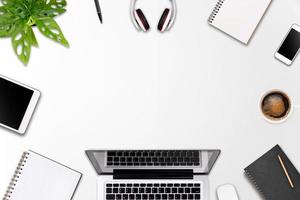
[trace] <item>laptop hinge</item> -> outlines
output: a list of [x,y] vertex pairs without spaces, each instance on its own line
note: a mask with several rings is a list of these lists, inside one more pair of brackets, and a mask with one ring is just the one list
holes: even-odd
[[126,170],[122,169],[123,170],[118,169],[114,169],[113,176],[114,179],[193,179],[193,170],[177,170],[179,169],[173,170],[153,169],[149,170],[143,169],[130,169]]

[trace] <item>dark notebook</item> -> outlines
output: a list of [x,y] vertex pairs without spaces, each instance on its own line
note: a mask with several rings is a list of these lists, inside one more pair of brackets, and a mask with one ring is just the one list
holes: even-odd
[[[300,176],[297,170],[283,151],[278,144],[269,151],[245,169],[245,172],[257,188],[262,194],[266,200],[300,200]],[[294,187],[292,188],[278,157],[279,154],[283,162],[285,167]]]

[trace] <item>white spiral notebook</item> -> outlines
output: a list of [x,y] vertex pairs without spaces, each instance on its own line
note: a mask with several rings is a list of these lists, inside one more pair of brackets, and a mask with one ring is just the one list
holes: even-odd
[[270,4],[272,0],[218,0],[216,5],[208,20],[209,24],[222,31],[245,44],[247,44],[252,36],[263,16]]
[[68,200],[72,199],[74,193],[81,178],[82,174],[76,171],[56,162],[38,154],[32,151],[28,151],[23,154],[3,200]]

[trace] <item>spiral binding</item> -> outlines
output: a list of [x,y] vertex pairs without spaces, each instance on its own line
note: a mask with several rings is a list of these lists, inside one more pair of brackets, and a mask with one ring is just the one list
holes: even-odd
[[218,0],[218,1],[211,14],[208,20],[210,22],[208,23],[213,23],[214,20],[219,11],[223,5],[223,3],[227,0]]
[[14,173],[13,178],[12,178],[10,183],[4,196],[3,200],[10,200],[12,194],[19,179],[25,165],[27,161],[29,153],[28,152],[24,152],[22,156]]
[[251,181],[258,191],[259,193],[260,191],[260,195],[261,193],[263,197],[267,200],[271,199],[267,196],[266,192],[265,194],[258,185],[257,183],[251,174],[248,170],[245,170],[245,173],[247,176]]

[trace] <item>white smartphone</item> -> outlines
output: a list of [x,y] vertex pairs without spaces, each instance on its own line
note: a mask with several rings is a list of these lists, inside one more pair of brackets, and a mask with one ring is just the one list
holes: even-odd
[[25,134],[26,130],[37,103],[40,96],[40,92],[32,88],[25,85],[12,80],[0,75],[0,126],[7,128],[16,132],[20,134]]
[[287,65],[291,65],[295,59],[299,51],[300,45],[300,26],[296,24],[293,24],[288,33],[275,54],[275,58],[276,58],[281,61]]

